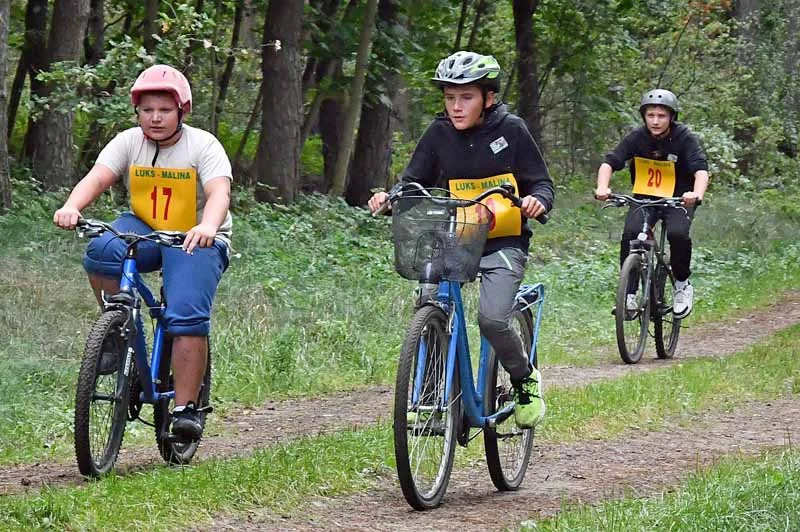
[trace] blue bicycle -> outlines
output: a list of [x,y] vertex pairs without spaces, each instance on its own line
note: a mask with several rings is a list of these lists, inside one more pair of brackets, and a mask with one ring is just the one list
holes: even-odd
[[[137,270],[137,247],[140,242],[149,241],[160,245],[180,247],[185,234],[169,231],[155,231],[149,234],[121,233],[105,222],[85,219],[79,221],[76,230],[80,236],[94,238],[108,231],[128,245],[122,268],[119,293],[104,298],[102,313],[89,331],[79,372],[76,394],[74,429],[76,458],[81,474],[94,477],[106,474],[114,467],[128,421],[139,420],[153,427],[161,456],[170,464],[187,464],[197,450],[199,441],[179,441],[170,434],[171,402],[174,398],[171,358],[172,341],[165,333],[163,315],[166,302],[155,297]],[[209,345],[209,359],[197,403],[203,426],[210,409],[211,366]],[[153,324],[152,349],[148,355],[148,343],[144,328],[143,312],[148,312]],[[140,417],[143,404],[152,404],[154,408],[152,423]]]
[[[501,491],[517,490],[524,479],[532,449],[534,430],[517,428],[513,415],[515,406],[511,380],[485,338],[481,338],[477,383],[474,379],[461,288],[462,284],[476,279],[483,250],[494,214],[480,201],[493,194],[501,194],[520,207],[522,201],[513,194],[513,187],[506,185],[487,190],[471,200],[432,195],[417,185],[412,192],[402,187],[391,191],[387,204],[391,202],[396,271],[403,277],[419,282],[417,308],[409,326],[401,350],[396,380],[393,422],[396,467],[403,495],[414,509],[423,510],[437,507],[443,499],[452,469],[456,442],[465,447],[471,439],[470,428],[482,429],[487,463],[492,482]],[[538,284],[520,286],[512,315],[512,328],[520,335],[532,365],[538,368],[537,343],[544,299],[544,285]]]

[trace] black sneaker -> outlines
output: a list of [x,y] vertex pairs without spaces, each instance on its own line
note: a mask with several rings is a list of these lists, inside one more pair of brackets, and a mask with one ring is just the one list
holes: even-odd
[[203,425],[201,421],[200,413],[193,402],[189,402],[183,410],[172,413],[172,422],[171,433],[177,439],[185,441],[198,441],[202,437],[203,429]]

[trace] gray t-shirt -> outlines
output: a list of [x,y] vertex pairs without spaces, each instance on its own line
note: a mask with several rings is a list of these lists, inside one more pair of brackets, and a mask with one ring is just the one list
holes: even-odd
[[[131,179],[139,179],[135,175],[148,174],[148,169],[166,169],[179,170],[171,174],[184,175],[180,170],[188,170],[188,174],[196,175],[196,211],[195,224],[201,221],[206,200],[203,187],[210,180],[222,177],[232,180],[232,171],[231,164],[222,145],[215,136],[209,132],[183,124],[180,139],[173,146],[161,147],[154,166],[152,162],[156,152],[156,144],[146,138],[139,127],[130,128],[116,135],[103,149],[95,162],[108,167],[115,175],[123,177],[126,188],[131,192],[131,208],[135,212],[133,194]],[[154,191],[152,197],[154,214],[161,215],[168,212],[169,204]],[[227,240],[231,238],[232,220],[229,211],[217,234]],[[168,176],[171,171],[157,170]],[[133,168],[143,168],[137,172]]]

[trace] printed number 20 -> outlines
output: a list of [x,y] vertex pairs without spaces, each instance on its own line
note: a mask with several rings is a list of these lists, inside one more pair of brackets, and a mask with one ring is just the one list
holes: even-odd
[[648,173],[649,178],[647,187],[660,187],[662,180],[662,175],[661,170],[657,169],[649,168]]
[[[162,195],[166,197],[166,201],[164,206],[163,217],[164,221],[168,219],[168,215],[172,191],[171,187],[161,187]],[[158,194],[158,187],[154,186],[152,191],[150,195],[150,199],[152,200],[152,217],[154,220],[158,218],[157,208],[158,200],[157,202]]]

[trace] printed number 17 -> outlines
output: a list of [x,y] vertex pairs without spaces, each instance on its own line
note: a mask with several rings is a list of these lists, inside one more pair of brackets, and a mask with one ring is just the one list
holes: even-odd
[[[163,219],[166,220],[168,219],[168,214],[172,191],[170,187],[162,187],[162,195],[166,197],[166,200],[164,208]],[[157,219],[157,209],[158,187],[154,185],[150,198],[152,201],[152,217],[154,220]]]

